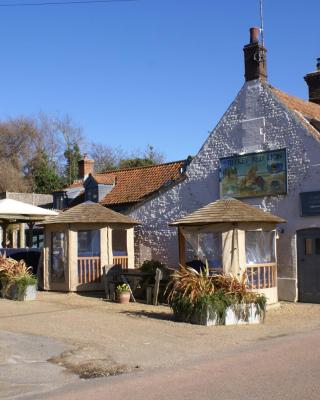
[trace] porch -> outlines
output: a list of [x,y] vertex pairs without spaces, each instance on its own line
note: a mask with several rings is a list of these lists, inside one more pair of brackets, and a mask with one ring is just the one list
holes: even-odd
[[285,222],[283,219],[234,199],[216,201],[173,223],[170,225],[178,227],[179,249],[179,261],[181,265],[194,267],[196,265],[203,268],[208,265],[210,273],[221,273],[232,274],[239,277],[245,273],[247,278],[246,282],[249,289],[265,294],[269,304],[276,303],[278,299],[277,292],[277,268],[276,243],[277,239],[276,224]]
[[101,206],[95,203],[87,202],[66,211],[45,224],[45,234],[43,288],[47,290],[68,291],[86,291],[103,290],[102,278],[103,274],[103,267],[118,265],[124,270],[134,267],[134,226],[138,223],[130,218]]

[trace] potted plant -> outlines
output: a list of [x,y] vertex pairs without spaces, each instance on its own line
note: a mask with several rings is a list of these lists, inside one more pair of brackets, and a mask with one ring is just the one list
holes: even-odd
[[23,301],[24,300],[35,300],[36,296],[37,288],[37,278],[32,274],[30,266],[29,269],[23,260],[17,261],[8,257],[4,254],[0,256],[0,271],[1,293],[2,297],[6,297],[11,299]]
[[189,267],[182,267],[173,274],[167,290],[169,290],[169,303],[173,311],[175,319],[179,321],[203,325],[218,325],[247,324],[258,323],[264,319],[266,304],[266,299],[264,295],[258,294],[248,290],[246,284],[246,277],[244,274],[240,279],[231,275],[219,275],[209,276],[208,267],[199,272]]
[[130,298],[131,294],[129,285],[125,283],[123,284],[121,284],[116,287],[117,297],[118,302],[121,304],[127,304],[130,302]]

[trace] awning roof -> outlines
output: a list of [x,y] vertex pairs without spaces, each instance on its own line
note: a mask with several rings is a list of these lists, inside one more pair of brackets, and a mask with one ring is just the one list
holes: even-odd
[[71,208],[61,213],[57,216],[49,219],[44,222],[44,224],[59,224],[80,223],[84,223],[88,224],[93,223],[116,224],[136,225],[140,223],[127,216],[114,211],[99,204],[92,202],[88,201],[86,202]]
[[0,201],[0,221],[11,222],[21,222],[36,221],[40,221],[44,220],[47,216],[55,216],[59,214],[54,211],[35,206],[30,204],[15,200],[11,199],[4,199]]
[[206,225],[220,223],[253,222],[275,223],[274,224],[287,222],[285,220],[270,213],[235,199],[221,199],[223,200],[218,200],[203,207],[168,225],[171,226],[185,226]]

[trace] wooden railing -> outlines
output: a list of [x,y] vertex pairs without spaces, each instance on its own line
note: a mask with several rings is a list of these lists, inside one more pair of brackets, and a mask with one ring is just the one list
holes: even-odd
[[101,266],[100,257],[78,257],[78,283],[80,284],[93,283],[97,283],[101,282]]
[[128,256],[117,256],[113,257],[113,265],[118,265],[122,267],[122,269],[128,269]]
[[261,264],[247,265],[247,269],[248,287],[251,289],[263,289],[275,287],[277,286],[277,268],[275,263],[269,263],[267,264]]

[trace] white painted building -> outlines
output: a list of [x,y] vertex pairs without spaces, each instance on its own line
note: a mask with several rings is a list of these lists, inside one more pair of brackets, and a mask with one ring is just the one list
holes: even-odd
[[[186,169],[186,177],[168,188],[163,188],[154,196],[128,209],[126,213],[143,224],[137,228],[136,243],[137,265],[145,259],[157,259],[171,266],[178,266],[178,243],[176,229],[168,226],[169,223],[221,197],[219,175],[220,159],[236,155],[265,152],[269,150],[280,150],[285,149],[287,158],[287,188],[285,194],[276,194],[244,198],[243,201],[269,211],[288,221],[279,228],[277,241],[278,263],[278,278],[279,298],[283,300],[320,302],[320,215],[320,62],[317,66],[318,70],[305,78],[309,86],[310,101],[306,101],[290,96],[271,86],[266,79],[266,52],[262,45],[258,43],[257,31],[252,28],[250,44],[244,47],[246,81],[233,102]],[[304,194],[305,208],[301,204],[301,193],[312,192]],[[276,187],[277,183],[271,182]]]

